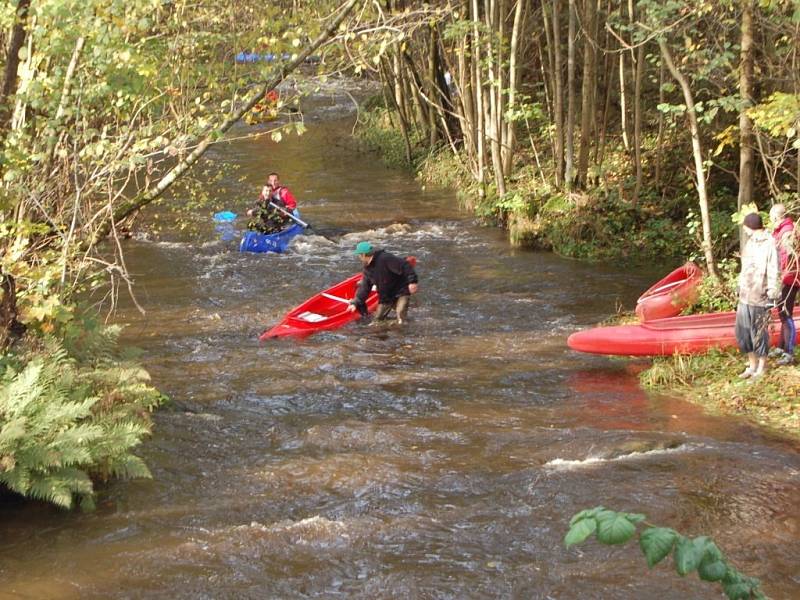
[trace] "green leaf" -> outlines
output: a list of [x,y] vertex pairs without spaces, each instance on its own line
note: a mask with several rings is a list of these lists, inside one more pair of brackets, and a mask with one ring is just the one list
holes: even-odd
[[586,509],[581,511],[573,516],[570,521],[570,526],[574,525],[578,521],[587,518],[593,517],[600,511],[605,510],[603,506],[599,506],[592,509]]
[[645,556],[649,567],[651,568],[665,558],[672,550],[678,535],[673,529],[651,527],[642,532],[639,539],[640,548]]
[[736,582],[723,584],[723,589],[730,600],[749,600],[751,597],[752,588],[751,584],[745,581],[738,581]]
[[728,566],[722,561],[713,559],[711,560],[703,560],[698,568],[698,574],[700,578],[705,581],[713,582],[722,580],[728,571]]
[[682,536],[679,536],[675,548],[674,559],[677,572],[683,576],[697,569],[703,557],[703,553],[693,541]]
[[573,545],[581,543],[596,531],[597,527],[597,521],[593,518],[583,518],[572,525],[564,539],[565,546],[568,548]]
[[631,523],[636,524],[645,520],[646,516],[640,513],[625,513],[625,518],[629,520]]
[[636,529],[634,524],[626,518],[625,513],[613,513],[610,515],[606,514],[612,511],[606,511],[597,517],[597,539],[604,544],[622,544],[629,540],[635,533]]

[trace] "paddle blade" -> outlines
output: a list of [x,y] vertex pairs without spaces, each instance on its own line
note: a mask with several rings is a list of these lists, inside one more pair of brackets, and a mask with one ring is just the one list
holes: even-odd
[[222,211],[214,214],[213,217],[214,221],[221,222],[226,222],[233,221],[237,217],[236,213],[229,211]]

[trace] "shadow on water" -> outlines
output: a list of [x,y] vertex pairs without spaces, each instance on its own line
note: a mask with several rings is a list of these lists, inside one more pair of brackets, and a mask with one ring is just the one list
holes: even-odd
[[[637,548],[586,547],[565,552],[561,541],[571,514],[597,504],[639,512],[688,534],[712,534],[741,570],[761,578],[774,598],[791,597],[798,587],[800,464],[796,446],[737,420],[710,416],[684,401],[643,393],[636,380],[643,363],[577,355],[564,347],[567,334],[604,318],[619,302],[627,307],[665,268],[635,270],[572,262],[547,254],[510,249],[501,231],[477,228],[457,207],[453,192],[427,188],[355,151],[349,139],[350,118],[315,121],[305,136],[275,144],[263,137],[218,147],[217,156],[239,164],[247,184],[232,179],[219,208],[239,210],[267,172],[276,169],[300,199],[304,216],[324,230],[341,232],[333,242],[315,235],[298,237],[284,256],[238,254],[235,235],[224,240],[206,223],[205,239],[131,240],[126,251],[146,314],[138,315],[124,299],[119,318],[129,323],[125,340],[143,348],[154,382],[174,399],[172,406],[156,415],[156,435],[140,449],[155,475],[152,481],[116,482],[103,491],[96,513],[64,513],[43,505],[5,503],[0,514],[0,596],[27,598],[499,597],[582,598],[709,597],[712,587],[659,568],[648,574]],[[357,271],[351,247],[360,239],[418,258],[421,287],[407,327],[374,330],[361,323],[301,341],[256,342],[258,333],[307,296]]]

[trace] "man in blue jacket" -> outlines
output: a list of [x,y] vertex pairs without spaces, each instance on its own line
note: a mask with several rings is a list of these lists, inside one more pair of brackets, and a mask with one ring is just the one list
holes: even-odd
[[391,310],[395,309],[397,316],[397,323],[402,324],[406,321],[410,296],[418,291],[418,279],[412,264],[409,260],[398,257],[383,250],[377,250],[368,242],[361,242],[356,245],[355,254],[358,255],[363,267],[363,277],[360,283],[355,298],[351,301],[348,311],[359,310],[362,314],[366,312],[366,300],[373,285],[378,289],[379,303],[373,322],[384,321]]

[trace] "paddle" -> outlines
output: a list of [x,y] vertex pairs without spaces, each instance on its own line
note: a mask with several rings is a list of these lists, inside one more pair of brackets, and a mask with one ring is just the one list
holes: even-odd
[[229,222],[235,220],[237,216],[236,213],[229,211],[221,211],[213,215],[214,220],[218,222]]
[[313,229],[313,227],[308,223],[300,219],[294,215],[290,212],[269,200],[268,205],[272,207],[278,211],[282,214],[288,217],[301,226],[307,229]]
[[[335,241],[316,230],[312,225],[296,216],[289,211],[269,200],[268,205],[282,214],[286,216],[305,229],[312,230],[315,234],[335,243]],[[213,219],[218,222],[230,222],[236,219],[237,215],[230,211],[223,211],[214,214]]]
[[268,205],[291,219],[296,223],[304,228],[309,230],[329,241],[336,243],[335,241],[317,230],[309,223],[297,217],[289,211],[281,207],[270,200]]

